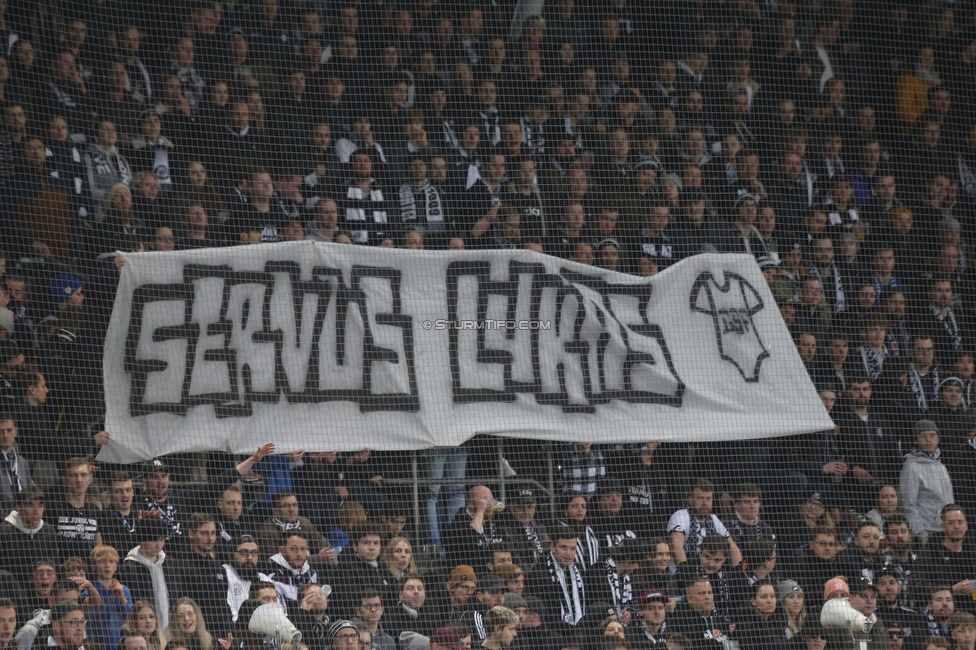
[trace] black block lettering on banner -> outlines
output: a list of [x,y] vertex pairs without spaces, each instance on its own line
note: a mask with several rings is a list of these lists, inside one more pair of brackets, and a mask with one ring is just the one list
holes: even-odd
[[[393,268],[353,266],[349,285],[344,284],[341,270],[325,267],[314,267],[311,280],[301,280],[299,264],[289,261],[268,261],[263,272],[234,270],[227,266],[185,265],[183,283],[142,285],[133,291],[124,360],[125,371],[130,375],[130,416],[136,417],[158,413],[170,413],[185,416],[191,407],[213,405],[217,418],[248,417],[253,414],[253,403],[279,403],[282,394],[288,403],[317,403],[331,401],[349,401],[358,403],[361,412],[382,411],[418,412],[420,408],[415,362],[413,318],[402,312],[401,271]],[[138,358],[138,346],[143,328],[143,316],[147,305],[160,302],[183,302],[185,319],[182,325],[159,327],[152,332],[152,341],[186,340],[186,349],[180,402],[145,402],[149,374],[163,372],[170,366],[167,360]],[[252,369],[246,363],[239,367],[237,350],[231,346],[234,321],[228,314],[232,287],[249,284],[261,285],[264,293],[260,310],[261,329],[252,334],[252,342],[274,345],[274,390],[254,391],[252,383]],[[204,351],[204,362],[226,363],[229,391],[191,395],[190,389],[201,332],[200,324],[191,322],[198,280],[215,278],[222,281],[222,297],[217,321],[206,324],[206,336],[223,336],[223,346]],[[287,339],[284,331],[271,328],[271,306],[276,285],[275,274],[288,275],[295,321],[294,347],[301,348],[302,314],[306,295],[315,296],[315,308],[306,375],[301,389],[292,391],[283,361],[283,349]],[[337,365],[344,365],[346,358],[346,324],[350,305],[358,309],[363,325],[362,374],[359,389],[326,389],[321,387],[321,341],[328,310],[333,304],[336,312],[334,352]],[[376,324],[400,329],[404,356],[375,344],[364,292],[359,288],[363,278],[377,278],[388,282],[392,311],[373,315]],[[404,365],[410,392],[373,394],[372,370],[377,362]],[[246,329],[252,307],[246,300],[240,313],[241,329]]]
[[[573,339],[564,345],[565,352],[576,356],[587,404],[572,403],[566,385],[566,369],[564,363],[557,364],[556,371],[560,389],[556,392],[543,392],[542,372],[539,353],[539,328],[530,329],[530,348],[533,382],[520,382],[512,379],[513,356],[510,351],[486,347],[484,329],[477,329],[474,363],[503,365],[502,385],[497,388],[463,386],[462,380],[462,356],[459,331],[453,328],[448,329],[453,402],[460,404],[483,402],[513,402],[518,393],[531,393],[538,404],[556,406],[568,413],[594,413],[597,406],[618,400],[634,403],[652,403],[681,407],[685,386],[678,376],[661,328],[648,320],[647,308],[652,292],[652,285],[611,285],[599,276],[590,276],[562,269],[559,275],[547,273],[543,265],[512,261],[509,265],[509,279],[505,281],[490,280],[491,268],[489,261],[460,261],[449,264],[446,275],[448,322],[459,322],[459,282],[464,276],[477,279],[476,318],[481,323],[487,318],[488,301],[491,294],[507,297],[506,320],[515,320],[520,275],[532,275],[528,321],[538,323],[543,292],[547,289],[555,290],[555,328],[557,337],[564,327],[572,326]],[[622,366],[621,389],[608,389],[604,354],[612,336],[607,330],[598,337],[596,355],[596,388],[590,362],[590,343],[580,338],[586,315],[585,298],[577,286],[585,287],[601,296],[601,304],[590,303],[603,328],[617,330],[627,350]],[[673,395],[633,389],[633,369],[639,364],[657,365],[660,361],[648,353],[634,350],[630,344],[630,333],[654,339],[662,352],[662,360],[677,386]],[[611,304],[612,295],[636,298],[641,322],[624,324],[615,314]],[[574,314],[564,314],[565,299],[574,296],[577,307]],[[515,329],[505,330],[506,339],[514,339]]]

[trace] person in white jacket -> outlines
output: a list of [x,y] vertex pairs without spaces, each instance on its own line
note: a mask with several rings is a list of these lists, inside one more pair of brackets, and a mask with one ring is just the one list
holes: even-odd
[[948,473],[941,460],[940,439],[937,425],[932,420],[920,420],[915,423],[915,447],[905,458],[900,478],[899,500],[914,533],[922,541],[930,534],[941,530],[940,509],[947,504],[954,502],[953,487]]

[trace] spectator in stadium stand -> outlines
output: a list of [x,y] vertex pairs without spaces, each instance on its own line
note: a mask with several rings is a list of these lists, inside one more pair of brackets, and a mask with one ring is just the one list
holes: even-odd
[[280,241],[280,231],[291,216],[280,196],[276,191],[271,176],[264,167],[255,167],[247,173],[244,185],[247,201],[239,205],[231,221],[232,238],[246,231],[257,230],[261,235],[261,243]]
[[919,553],[915,552],[915,541],[908,521],[902,514],[897,513],[889,516],[885,522],[884,529],[886,543],[885,548],[882,552],[885,559],[885,565],[894,571],[905,594],[909,597],[913,596],[920,582],[923,578]]
[[99,520],[99,529],[104,544],[111,546],[124,553],[137,545],[136,538],[136,526],[139,519],[139,511],[133,511],[135,496],[132,478],[126,471],[112,472],[108,479],[108,503],[103,510]]
[[491,558],[491,545],[504,541],[500,528],[493,519],[495,512],[494,508],[496,503],[491,490],[486,485],[475,485],[468,490],[466,496],[466,505],[456,513],[452,522],[442,532],[442,540],[445,549],[447,560],[455,565],[462,564],[475,567],[484,567]]
[[726,647],[723,641],[727,642],[732,638],[734,626],[730,620],[716,611],[714,605],[714,597],[711,584],[706,577],[696,576],[691,579],[684,589],[685,602],[679,603],[673,614],[668,616],[672,634],[681,633],[694,640],[694,648],[701,649]]
[[732,538],[741,548],[744,543],[765,539],[771,539],[775,541],[776,536],[770,524],[761,516],[762,500],[762,492],[758,485],[751,483],[743,483],[737,486],[733,503],[734,517],[728,517],[724,523]]
[[878,480],[885,482],[893,481],[898,471],[898,454],[896,437],[893,432],[885,430],[885,423],[880,412],[880,405],[872,400],[873,392],[868,375],[851,373],[847,378],[848,387],[845,393],[845,401],[834,411],[834,420],[840,428],[839,442],[845,463],[849,464],[859,483],[853,494],[837,494],[838,503],[854,506],[859,513],[869,509],[874,500],[872,482]]
[[385,595],[395,593],[400,579],[395,579],[386,566],[379,561],[383,549],[382,544],[381,529],[375,522],[365,521],[356,525],[350,533],[351,549],[345,549],[336,571],[336,583],[342,586],[342,592],[337,594],[336,607],[342,614],[352,614],[359,593],[364,589],[373,589]]
[[[753,586],[759,583],[766,583],[776,585],[783,575],[792,575],[790,568],[785,571],[776,571],[780,555],[780,551],[772,540],[768,539],[757,540],[745,542],[741,548],[744,562],[737,567],[729,567],[725,572],[730,589],[732,602],[742,609],[751,596],[750,592]],[[784,560],[783,564],[789,567],[792,559],[784,548],[781,553]]]
[[342,227],[351,231],[355,242],[359,244],[377,245],[384,239],[391,236],[397,230],[398,212],[392,193],[388,192],[374,176],[373,169],[374,163],[370,155],[362,151],[357,151],[351,154],[349,167],[351,171],[351,177],[346,184],[345,197],[340,199],[340,220]]
[[15,645],[11,643],[18,628],[17,619],[17,607],[14,601],[9,598],[0,598],[0,650],[12,650]]
[[152,172],[157,177],[161,191],[167,193],[173,188],[175,172],[179,161],[175,143],[168,137],[162,135],[163,124],[158,113],[154,108],[142,112],[140,116],[140,134],[132,138],[133,153],[130,155],[133,172]]
[[456,619],[467,624],[473,631],[473,635],[479,642],[484,641],[490,631],[484,620],[488,612],[494,607],[504,604],[506,588],[503,582],[495,574],[489,573],[484,575],[477,582],[475,593],[475,599],[468,602],[469,606]]
[[550,552],[543,562],[527,577],[525,595],[541,599],[543,606],[542,619],[552,622],[552,632],[562,637],[574,638],[577,633],[577,626],[586,614],[589,601],[593,596],[589,594],[584,579],[585,565],[581,565],[577,560],[577,547],[580,531],[576,525],[556,525],[549,530]]
[[537,500],[533,491],[526,486],[515,491],[508,501],[505,511],[498,516],[498,523],[507,542],[512,549],[514,562],[530,571],[548,552],[549,541],[544,530],[536,519]]
[[664,593],[658,590],[649,589],[643,592],[637,599],[639,618],[626,628],[627,639],[635,650],[652,650],[666,647],[666,640],[670,634],[671,626],[667,618],[667,611],[666,607],[669,599]]
[[476,607],[476,603],[471,599],[478,585],[478,577],[473,568],[466,565],[459,565],[450,571],[448,580],[445,586],[448,597],[445,601],[445,615],[451,620],[458,620],[469,611]]
[[55,529],[44,521],[45,503],[44,491],[34,486],[28,484],[15,498],[15,509],[8,514],[0,525],[0,569],[10,572],[16,579],[26,584],[37,562],[46,558],[51,562],[59,562]]
[[158,517],[145,516],[136,524],[136,538],[138,545],[127,552],[119,571],[119,580],[130,588],[134,600],[145,600],[154,604],[161,628],[168,628],[171,598],[170,589],[175,594],[179,585],[174,561],[167,562],[167,556],[164,549],[168,528]]
[[630,625],[639,615],[637,604],[638,593],[642,593],[644,585],[639,582],[638,572],[646,547],[646,540],[634,538],[625,538],[621,544],[608,550],[608,555],[601,570],[595,569],[586,574],[587,588],[592,598],[611,602],[617,612],[617,619],[624,626]]
[[747,608],[748,612],[742,615],[738,620],[735,632],[737,638],[743,647],[752,648],[771,648],[778,647],[786,637],[779,614],[776,591],[772,584],[756,583],[747,602],[752,606]]
[[65,600],[52,607],[50,616],[51,624],[51,634],[39,634],[36,638],[33,647],[38,649],[47,648],[56,648],[60,650],[84,650],[86,620],[84,611],[79,603],[69,600]]
[[953,298],[953,284],[949,279],[934,278],[928,286],[928,304],[913,316],[914,328],[929,335],[935,347],[935,363],[940,366],[948,366],[954,353],[968,348],[969,341],[961,322],[961,314],[951,305]]
[[272,517],[261,524],[258,531],[258,544],[267,551],[278,548],[281,533],[292,531],[300,532],[309,544],[310,551],[309,562],[318,569],[330,565],[335,565],[336,555],[330,544],[309,519],[300,515],[299,499],[293,491],[279,490],[272,495]]
[[940,381],[940,368],[934,363],[935,353],[935,346],[933,338],[928,333],[915,333],[909,353],[910,364],[908,370],[908,386],[917,404],[918,411],[922,414],[927,413],[930,408],[935,406],[938,399],[938,388]]
[[412,631],[428,637],[442,622],[443,613],[439,609],[437,604],[428,600],[424,579],[419,576],[406,576],[399,585],[398,602],[384,613],[383,623],[389,635],[395,639],[401,639],[401,634],[406,631]]
[[118,136],[115,124],[109,120],[103,120],[99,122],[96,136],[86,151],[84,159],[87,172],[87,185],[93,204],[100,205],[109,190],[114,186],[120,183],[128,187],[132,180],[132,169],[117,147]]
[[277,553],[264,562],[259,570],[259,578],[274,584],[279,596],[279,601],[287,608],[299,605],[299,589],[304,584],[320,582],[319,572],[309,565],[309,544],[302,532],[289,530],[280,534]]
[[17,502],[17,495],[26,487],[33,485],[29,463],[15,448],[15,444],[18,434],[18,429],[16,423],[12,417],[0,413],[0,513],[5,517],[13,510]]
[[[259,579],[258,575],[259,555],[259,548],[254,538],[249,535],[242,535],[236,539],[232,549],[228,554],[229,561],[220,566],[225,576],[226,592],[217,595],[230,609],[224,608],[223,614],[216,624],[220,626],[226,626],[231,621],[237,621],[240,607],[250,596],[253,588],[255,598],[258,594]],[[216,585],[221,585],[219,580]]]
[[813,529],[808,535],[806,549],[795,561],[791,571],[803,589],[805,594],[811,594],[811,605],[814,600],[813,595],[820,593],[821,587],[832,576],[838,575],[842,569],[841,563],[837,561],[836,556],[842,549],[838,549],[836,529],[831,526],[822,525]]
[[[854,610],[867,617],[877,617],[876,613],[878,606],[878,590],[870,578],[862,576],[852,579],[849,597],[850,605]],[[855,641],[860,643],[869,650],[890,650],[886,625],[884,621],[879,618],[869,633],[854,632],[853,636]],[[852,635],[851,631],[838,628],[829,628],[828,635],[832,647],[845,647],[850,644]]]
[[[82,135],[88,132],[93,122],[89,89],[78,73],[74,56],[68,49],[54,54],[50,60],[50,76],[41,84],[37,84],[38,90],[36,100],[42,114],[49,118],[53,115],[60,115],[65,118],[71,135]],[[36,84],[36,79],[25,80],[31,85]]]
[[925,636],[927,631],[922,623],[921,617],[906,604],[911,602],[910,597],[902,598],[903,594],[902,584],[898,581],[895,569],[889,566],[885,566],[877,572],[874,580],[878,589],[878,617],[886,623],[889,629],[893,627],[900,629],[905,637],[911,637],[916,638]]
[[87,617],[86,637],[103,647],[118,646],[121,627],[133,603],[130,590],[115,578],[119,565],[119,553],[113,548],[102,544],[93,549],[89,560],[94,580],[91,584],[98,592],[102,601],[101,606],[88,610]]
[[712,584],[715,609],[732,620],[738,616],[741,603],[736,602],[735,582],[731,579],[737,569],[734,565],[726,566],[730,550],[729,540],[714,533],[708,533],[702,542],[700,555],[679,565],[673,577],[670,589],[671,593],[680,593],[689,580],[697,576],[704,576]]
[[339,161],[344,164],[353,163],[353,154],[358,153],[367,155],[377,166],[381,164],[385,166],[388,161],[384,146],[375,140],[371,122],[367,115],[359,115],[353,119],[350,131],[347,136],[340,138],[336,143],[335,148]]
[[472,246],[484,245],[483,237],[498,219],[502,198],[503,180],[505,172],[505,156],[499,153],[493,153],[487,156],[476,181],[465,189],[459,204],[464,206],[459,228],[461,233],[470,241]]
[[328,635],[331,619],[328,615],[329,602],[328,598],[331,593],[331,586],[313,583],[309,583],[300,588],[301,599],[298,607],[291,610],[288,615],[303,635],[302,642],[308,646],[310,650],[326,650]]
[[410,156],[407,166],[407,181],[399,186],[399,216],[404,228],[412,228],[418,230],[439,247],[446,245],[446,238],[448,231],[448,218],[445,212],[444,194],[428,178],[428,164],[423,156],[416,154]]
[[187,521],[186,529],[189,539],[188,549],[174,555],[176,578],[179,587],[176,593],[192,598],[199,606],[209,630],[219,633],[223,632],[229,623],[226,619],[225,595],[215,585],[222,585],[226,577],[224,569],[215,552],[217,536],[215,523],[211,514],[196,512]]
[[[948,504],[941,509],[941,535],[937,534],[923,548],[920,554],[922,575],[925,584],[930,586],[941,585],[949,586],[953,595],[968,596],[972,591],[972,586],[966,567],[971,566],[976,556],[976,547],[967,535],[968,527],[966,516],[960,504]],[[968,599],[960,599],[960,603],[967,602]]]
[[954,502],[952,480],[941,458],[940,438],[938,426],[930,420],[918,420],[914,426],[915,440],[913,449],[905,458],[899,482],[900,488],[899,500],[916,537],[924,543],[929,535],[940,531],[941,508]]
[[677,252],[671,234],[672,230],[668,229],[671,218],[670,209],[666,203],[652,202],[645,207],[640,229],[633,238],[628,254],[629,266],[633,274],[638,267],[638,261],[641,256],[646,256],[653,260],[659,269],[662,270],[677,260]]
[[927,604],[920,613],[923,627],[921,637],[949,637],[951,633],[950,619],[956,610],[955,599],[950,588],[943,585],[937,585],[929,588]]
[[372,647],[378,650],[396,650],[396,641],[385,631],[381,621],[385,611],[382,596],[375,590],[367,589],[360,592],[357,596],[358,600],[355,608],[356,616],[351,620],[359,630],[369,632],[372,636]]
[[881,529],[872,522],[862,522],[858,528],[855,536],[853,546],[848,548],[837,556],[836,560],[841,563],[842,569],[841,574],[849,576],[864,576],[874,579],[875,574],[885,565],[885,557],[880,553],[881,539]]
[[253,536],[251,527],[243,516],[243,509],[244,491],[240,484],[235,483],[227,487],[216,500],[215,522],[217,527],[218,538],[217,543],[219,557],[229,557],[239,538],[244,535]]
[[305,239],[332,243],[337,232],[338,214],[338,207],[335,200],[325,197],[318,201],[313,208],[313,220],[308,221],[305,226]]
[[[667,526],[676,563],[680,564],[692,558],[698,557],[701,545],[706,535],[712,533],[730,538],[728,531],[716,515],[712,513],[712,503],[714,492],[714,485],[706,478],[697,478],[689,484],[687,490],[687,500],[690,507],[673,512]],[[740,551],[734,541],[730,540],[729,556],[733,565],[738,565],[742,560]]]
[[491,608],[485,617],[486,637],[479,647],[488,650],[497,650],[511,646],[518,634],[517,629],[520,622],[518,615],[509,608],[502,606]]
[[618,481],[604,478],[600,481],[595,498],[596,506],[591,520],[593,529],[606,553],[611,553],[613,548],[620,546],[624,539],[635,539],[639,535],[634,530],[637,519],[629,502],[625,502],[623,496],[626,490]]
[[93,548],[102,543],[98,525],[101,510],[96,501],[88,501],[87,494],[92,481],[91,466],[86,458],[75,457],[64,461],[62,473],[64,492],[51,506],[48,512],[48,518],[56,533],[58,553],[64,558],[75,556],[86,558]]

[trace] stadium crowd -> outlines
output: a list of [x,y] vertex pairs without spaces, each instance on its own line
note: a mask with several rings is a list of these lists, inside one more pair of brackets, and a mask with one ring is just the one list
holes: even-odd
[[[976,499],[974,372],[976,287],[967,251],[976,227],[976,14],[969,0],[610,0],[604,3],[522,1],[256,0],[143,3],[120,0],[0,0],[0,548],[0,650],[261,650],[445,650],[521,648],[528,650],[756,650],[975,650],[976,545],[966,525]],[[187,456],[157,459],[140,466],[98,466],[93,457],[113,436],[102,428],[101,350],[118,276],[129,254],[301,240],[414,249],[529,249],[609,270],[648,276],[701,251],[754,254],[835,428],[795,438],[726,443],[615,445],[560,445],[490,439],[421,452],[424,506],[418,518],[400,481],[408,472],[401,454],[276,449],[270,442],[245,459],[212,453],[201,476]],[[252,630],[256,609],[277,602],[303,634],[300,646]],[[822,627],[820,607],[837,598],[874,623],[867,633]],[[518,477],[500,504],[495,444],[504,445],[504,473]],[[556,457],[556,494],[543,494],[546,453]]]

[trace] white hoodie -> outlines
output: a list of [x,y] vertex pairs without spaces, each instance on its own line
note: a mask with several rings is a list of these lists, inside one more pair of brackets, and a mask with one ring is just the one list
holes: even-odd
[[19,514],[15,509],[5,518],[5,521],[11,524],[21,532],[28,535],[33,536],[37,534],[43,527],[45,522],[41,520],[36,527],[29,529],[25,527]]
[[126,557],[148,568],[152,582],[157,618],[162,629],[167,629],[169,625],[169,614],[170,606],[168,593],[163,570],[163,564],[166,558],[165,551],[160,551],[155,563],[139,552],[140,546],[136,547],[130,550]]

